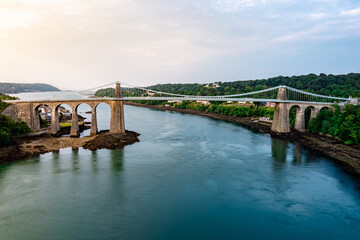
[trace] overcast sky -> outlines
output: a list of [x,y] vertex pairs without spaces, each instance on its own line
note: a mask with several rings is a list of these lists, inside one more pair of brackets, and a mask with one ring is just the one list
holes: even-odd
[[20,82],[25,83],[38,82],[52,84],[62,89],[85,89],[116,81],[126,82],[137,85],[149,85],[159,83],[170,83],[230,81],[273,77],[279,75],[288,76],[312,73],[339,73],[360,72],[360,1],[342,0],[0,0],[0,82]]

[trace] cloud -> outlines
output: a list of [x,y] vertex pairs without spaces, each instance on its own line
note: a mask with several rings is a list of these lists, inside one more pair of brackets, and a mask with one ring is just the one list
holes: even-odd
[[341,11],[340,14],[340,15],[345,16],[360,16],[360,8],[356,8],[354,9]]
[[329,17],[329,15],[325,13],[311,13],[310,16],[312,19],[319,20]]
[[232,79],[252,77],[267,77],[255,75],[271,70],[259,70],[258,62],[266,63],[269,56],[275,56],[279,59],[279,65],[284,66],[290,62],[286,57],[291,53],[295,57],[298,52],[306,52],[317,43],[327,47],[335,38],[341,42],[357,39],[360,31],[357,12],[360,5],[346,0],[307,0],[303,1],[287,0],[154,0],[48,0],[24,1],[0,0],[0,77],[0,81],[39,82],[50,82],[61,88],[83,87],[84,83],[90,86],[118,80],[129,81],[137,85],[164,82],[191,82]]
[[216,9],[223,12],[235,12],[253,7],[257,7],[266,5],[279,4],[286,3],[292,0],[214,0],[213,4],[215,8]]

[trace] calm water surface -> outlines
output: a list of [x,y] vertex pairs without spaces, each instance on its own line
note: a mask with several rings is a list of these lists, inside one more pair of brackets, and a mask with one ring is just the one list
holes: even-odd
[[[126,128],[141,133],[140,142],[120,150],[103,150],[95,151],[66,149],[17,162],[0,166],[0,239],[191,239],[360,239],[360,183],[346,174],[332,162],[294,144],[250,131],[238,125],[190,115],[125,106]],[[99,126],[103,129],[109,127],[109,117],[108,106],[104,105],[98,108]]]

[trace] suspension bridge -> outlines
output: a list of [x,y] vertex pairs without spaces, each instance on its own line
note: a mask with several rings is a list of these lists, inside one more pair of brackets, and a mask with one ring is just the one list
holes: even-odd
[[[24,100],[7,100],[6,102],[12,104],[2,112],[14,119],[22,118],[34,130],[40,130],[39,110],[39,106],[45,105],[51,108],[51,133],[55,134],[60,130],[59,121],[59,105],[66,104],[72,108],[72,113],[77,113],[77,108],[80,104],[85,103],[91,107],[92,117],[90,135],[96,135],[98,131],[97,125],[96,108],[99,103],[106,103],[111,107],[110,133],[125,133],[124,110],[123,105],[125,101],[150,101],[154,100],[163,101],[215,101],[238,102],[268,102],[275,103],[275,109],[272,126],[272,131],[278,133],[290,133],[289,112],[292,107],[297,107],[296,119],[294,128],[299,131],[305,131],[305,109],[311,108],[311,117],[315,117],[322,108],[330,108],[334,104],[343,105],[352,101],[352,98],[342,98],[311,93],[286,86],[279,86],[258,91],[228,95],[218,96],[203,96],[187,95],[163,92],[148,88],[140,87],[121,82],[108,83],[109,84],[81,91],[73,92],[66,92],[49,97]],[[115,85],[115,90],[114,97],[98,97],[94,96],[96,90],[102,89]],[[74,137],[79,136],[79,130],[77,114],[72,114],[71,127],[70,136]]]

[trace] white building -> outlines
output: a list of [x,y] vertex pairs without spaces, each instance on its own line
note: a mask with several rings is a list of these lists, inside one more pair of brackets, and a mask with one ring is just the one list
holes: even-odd
[[196,103],[199,103],[203,105],[210,105],[210,102],[208,101],[204,101],[198,100],[200,101],[196,101]]

